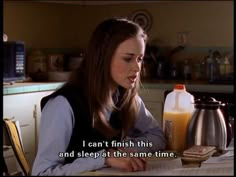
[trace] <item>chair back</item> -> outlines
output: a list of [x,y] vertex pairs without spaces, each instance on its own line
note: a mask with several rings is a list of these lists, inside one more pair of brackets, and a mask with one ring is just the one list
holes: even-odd
[[13,150],[17,160],[25,176],[29,176],[30,172],[30,168],[24,152],[22,143],[20,131],[18,126],[16,126],[16,124],[14,120],[6,119],[4,119],[4,125],[6,128],[7,135],[9,139]]
[[3,176],[9,176],[8,168],[6,164],[5,158],[2,156],[1,158],[3,166],[2,169],[3,167]]

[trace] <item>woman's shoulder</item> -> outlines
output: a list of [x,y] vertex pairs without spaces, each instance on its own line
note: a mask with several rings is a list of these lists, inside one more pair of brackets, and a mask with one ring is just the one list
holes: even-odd
[[[75,89],[72,87],[66,86],[66,85],[64,86],[53,92],[53,93],[42,98],[40,103],[41,105],[41,109],[43,109],[43,108],[48,102],[54,100],[52,101],[58,103],[62,102],[62,103],[66,101],[66,100],[70,102],[72,102],[69,100],[72,100],[75,96],[76,98],[76,93],[77,93]],[[78,89],[77,91],[79,92]]]
[[137,94],[135,97],[135,99],[138,109],[140,109],[143,104],[144,104],[142,98]]
[[143,102],[141,96],[140,98],[139,94],[136,94],[135,99],[138,104],[141,104]]
[[67,99],[62,95],[57,95],[57,96],[50,98],[49,98],[45,104],[45,106],[51,106],[59,108],[59,109],[65,107],[69,105],[69,103]]

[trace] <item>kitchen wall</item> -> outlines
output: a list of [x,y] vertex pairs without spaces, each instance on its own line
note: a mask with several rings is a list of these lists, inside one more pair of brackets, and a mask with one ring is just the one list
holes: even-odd
[[[209,53],[209,48],[213,51],[218,50],[223,58],[229,57],[231,78],[234,71],[233,34],[233,1],[165,1],[141,3],[133,3],[129,4],[125,3],[105,5],[86,5],[57,3],[25,1],[17,1],[5,0],[3,9],[4,31],[8,36],[10,40],[21,40],[25,42],[27,53],[27,68],[33,68],[29,61],[29,56],[32,49],[41,49],[46,55],[56,53],[65,54],[65,61],[69,62],[68,56],[72,53],[79,53],[79,51],[85,49],[87,45],[92,32],[98,23],[109,17],[129,17],[134,12],[138,10],[146,10],[152,15],[152,26],[148,32],[149,40],[149,44],[157,46],[165,57],[164,61],[171,65],[175,64],[180,78],[182,78],[184,61],[187,59],[191,67],[191,72],[195,72],[194,67],[205,61],[206,57]],[[187,32],[187,43],[184,49],[177,52],[170,57],[168,54],[179,45],[177,41],[179,32]],[[155,65],[151,64],[152,68],[147,70],[152,70],[150,77],[156,78],[157,62]],[[27,69],[27,73],[31,69]]]
[[133,12],[140,9],[144,9],[150,12],[152,16],[152,26],[149,32],[150,43],[162,46],[177,46],[177,32],[188,31],[188,46],[193,47],[220,47],[233,48],[233,1],[210,1],[170,2],[160,2],[129,4],[91,6],[70,4],[63,4],[42,2],[22,1],[13,1],[5,0],[3,8],[3,17],[4,31],[8,36],[9,40],[24,40],[27,48],[85,48],[92,31],[99,22],[108,17],[117,16],[128,16]]

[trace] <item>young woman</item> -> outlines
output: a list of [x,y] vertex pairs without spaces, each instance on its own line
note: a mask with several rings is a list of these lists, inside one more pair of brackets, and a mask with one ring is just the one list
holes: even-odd
[[[126,19],[120,18],[112,18],[106,20],[99,24],[93,33],[87,50],[86,57],[80,66],[71,76],[68,82],[52,94],[42,99],[41,103],[42,109],[42,115],[40,129],[38,151],[33,166],[32,175],[69,175],[87,171],[94,170],[107,166],[116,168],[127,171],[134,171],[145,170],[145,159],[140,157],[131,157],[130,152],[154,152],[165,148],[165,141],[163,132],[157,122],[146,108],[138,93],[141,67],[145,51],[147,36],[139,25]],[[123,156],[117,158],[117,151],[127,152],[127,157]],[[119,142],[123,146],[118,146]]]

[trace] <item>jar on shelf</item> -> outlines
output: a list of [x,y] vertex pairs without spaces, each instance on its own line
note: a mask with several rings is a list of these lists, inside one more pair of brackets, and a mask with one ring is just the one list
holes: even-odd
[[201,64],[198,60],[197,62],[194,62],[193,64],[192,79],[195,80],[200,80],[201,76]]
[[46,55],[40,50],[33,50],[29,55],[27,58],[27,71],[28,75],[32,78],[33,81],[43,81],[47,80],[47,72]]
[[50,72],[59,71],[63,71],[64,69],[64,56],[61,54],[49,54],[47,57],[47,70]]
[[206,62],[203,58],[201,61],[200,59],[200,80],[206,80],[207,76],[206,78]]
[[192,76],[191,75],[191,67],[188,59],[187,58],[184,62],[184,72],[183,70],[184,74],[184,79],[187,80],[191,80]]

